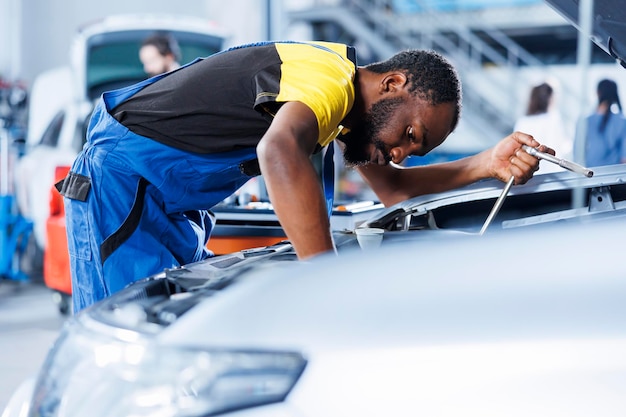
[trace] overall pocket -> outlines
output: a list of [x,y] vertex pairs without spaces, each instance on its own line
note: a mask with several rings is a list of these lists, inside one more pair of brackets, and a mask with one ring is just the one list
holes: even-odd
[[68,248],[70,256],[83,260],[90,261],[92,256],[90,245],[89,213],[87,200],[91,189],[91,182],[90,178],[70,171],[65,179],[55,184],[60,193],[64,196],[65,215],[68,238]]
[[81,260],[90,261],[92,257],[90,239],[90,232],[88,203],[82,201],[71,199],[65,196],[64,201],[66,216],[66,225],[68,237],[68,248],[70,256]]

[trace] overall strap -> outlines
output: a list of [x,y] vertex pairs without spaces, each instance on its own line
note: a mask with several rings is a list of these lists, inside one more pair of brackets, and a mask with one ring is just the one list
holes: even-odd
[[328,216],[331,217],[333,208],[334,192],[334,142],[330,142],[326,147],[327,148],[322,163],[322,176],[323,188],[327,206]]
[[201,61],[203,58],[196,58],[196,59],[170,72],[162,73],[146,79],[135,84],[114,90],[104,92],[102,96],[106,104],[107,110],[111,110],[147,86],[159,80],[172,73]]

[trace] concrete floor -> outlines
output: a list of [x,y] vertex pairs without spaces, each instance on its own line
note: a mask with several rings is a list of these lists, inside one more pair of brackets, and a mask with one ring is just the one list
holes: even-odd
[[41,279],[33,278],[28,282],[22,282],[0,279],[0,414],[7,404],[12,394],[16,390],[20,383],[30,376],[34,376],[43,362],[48,351],[58,334],[67,317],[61,314],[52,299],[52,290],[45,286]]

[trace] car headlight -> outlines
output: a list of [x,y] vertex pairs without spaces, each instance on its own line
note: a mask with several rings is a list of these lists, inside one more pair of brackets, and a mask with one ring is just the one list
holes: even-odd
[[212,415],[231,410],[283,401],[303,371],[306,361],[299,353],[288,352],[185,349],[157,346],[152,339],[118,329],[115,337],[89,329],[76,321],[67,325],[49,354],[40,373],[31,405],[31,416],[51,417],[98,416],[199,416]]

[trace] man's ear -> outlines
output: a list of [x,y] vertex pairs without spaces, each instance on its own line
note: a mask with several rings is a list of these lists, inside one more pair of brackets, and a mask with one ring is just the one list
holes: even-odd
[[380,87],[381,93],[394,92],[397,90],[401,89],[405,86],[408,81],[406,75],[400,72],[393,72],[385,75],[382,80]]

